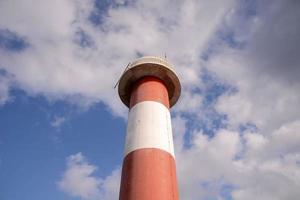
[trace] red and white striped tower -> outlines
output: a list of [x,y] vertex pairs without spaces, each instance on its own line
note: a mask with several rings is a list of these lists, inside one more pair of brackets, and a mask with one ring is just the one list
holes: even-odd
[[130,108],[129,113],[124,157],[120,190],[120,200],[178,200],[178,194],[175,161],[172,132],[169,108],[173,106],[177,101],[180,95],[181,88],[179,80],[176,74],[165,59],[154,57],[142,57],[131,64],[121,77],[118,89],[119,95],[123,103]]

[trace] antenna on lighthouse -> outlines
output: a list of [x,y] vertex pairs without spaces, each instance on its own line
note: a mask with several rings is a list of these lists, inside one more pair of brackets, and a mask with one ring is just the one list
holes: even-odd
[[122,74],[119,78],[117,82],[114,87],[115,90],[116,87],[119,83],[121,78],[124,73],[128,68],[130,64],[130,62],[129,62],[124,70]]

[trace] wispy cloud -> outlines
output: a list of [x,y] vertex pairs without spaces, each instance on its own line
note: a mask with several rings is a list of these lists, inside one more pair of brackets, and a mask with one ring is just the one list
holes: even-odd
[[119,180],[120,174],[119,176],[120,171],[118,170],[112,172],[112,175],[108,176],[104,179],[102,179],[94,175],[94,173],[97,169],[97,167],[91,164],[89,164],[85,157],[79,151],[79,153],[72,155],[67,158],[67,167],[64,173],[62,179],[58,183],[59,188],[68,194],[72,196],[87,200],[101,199],[106,200],[110,200],[117,199],[118,195]]
[[51,126],[55,128],[59,128],[66,120],[66,118],[62,116],[54,116],[54,119],[52,120],[50,124],[51,124]]
[[[126,116],[126,109],[121,104],[113,87],[125,65],[139,55],[163,55],[165,51],[179,74],[183,87],[182,97],[174,109],[174,126],[175,146],[181,193],[181,199],[229,198],[238,199],[298,199],[300,183],[300,154],[298,133],[300,116],[299,104],[300,100],[299,48],[300,16],[298,2],[280,0],[270,1],[236,1],[232,0],[192,1],[172,1],[168,0],[140,1],[117,1],[113,5],[107,4],[101,6],[98,1],[71,1],[65,0],[43,1],[37,0],[33,2],[11,0],[0,2],[0,29],[9,31],[23,37],[28,46],[17,53],[6,48],[0,48],[0,68],[12,76],[0,76],[0,102],[5,103],[9,98],[9,89],[13,86],[26,91],[28,95],[43,95],[53,100],[60,99],[83,106],[87,106],[100,101],[106,104],[115,115]],[[59,184],[62,189],[71,195],[87,199],[100,195],[106,186],[115,192],[119,173],[113,172],[111,178],[106,178],[108,184],[103,184],[103,179],[93,176],[96,167],[88,163],[81,154],[76,154],[68,158],[67,170]],[[53,126],[58,126],[65,120],[57,119]],[[205,73],[214,78],[207,79]]]

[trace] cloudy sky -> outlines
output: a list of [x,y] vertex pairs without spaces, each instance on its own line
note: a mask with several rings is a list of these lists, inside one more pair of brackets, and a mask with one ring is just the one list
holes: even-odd
[[127,63],[143,55],[166,56],[178,73],[183,87],[180,100],[172,109],[172,118],[178,179],[181,200],[298,200],[300,195],[300,14],[300,0],[156,0],[50,0],[0,0],[0,200],[40,200],[117,200],[127,118],[127,109],[120,101],[114,86]]

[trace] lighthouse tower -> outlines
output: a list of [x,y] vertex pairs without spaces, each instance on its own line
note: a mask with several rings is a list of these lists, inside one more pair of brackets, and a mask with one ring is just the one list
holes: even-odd
[[129,108],[129,112],[126,139],[119,198],[121,200],[178,200],[178,193],[175,161],[172,132],[170,112],[169,110],[177,101],[180,95],[181,89],[180,83],[176,74],[166,60],[158,57],[143,57],[130,64],[120,79],[118,89],[119,95],[123,103]]

